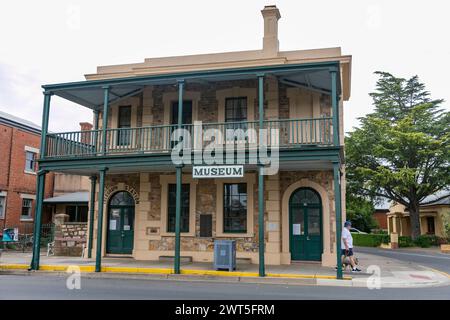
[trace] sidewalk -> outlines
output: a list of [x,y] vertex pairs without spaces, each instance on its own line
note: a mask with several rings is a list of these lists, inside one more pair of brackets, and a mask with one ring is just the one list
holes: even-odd
[[[118,258],[106,257],[102,259],[102,273],[94,273],[95,260],[75,257],[49,257],[42,255],[40,261],[41,268],[39,272],[54,272],[65,273],[68,266],[78,266],[85,277],[110,277],[150,279],[205,280],[210,281],[243,282],[292,284],[302,284],[336,286],[348,286],[367,287],[368,282],[372,285],[380,284],[382,288],[421,287],[444,285],[450,285],[450,276],[435,270],[409,264],[393,259],[367,254],[358,254],[359,262],[363,272],[358,274],[344,271],[344,280],[337,280],[335,268],[323,267],[317,263],[295,263],[290,265],[266,266],[266,278],[258,277],[258,265],[246,263],[238,264],[237,270],[232,272],[224,271],[217,271],[212,269],[212,263],[190,262],[181,263],[181,275],[173,274],[173,263],[169,261],[137,261],[131,258]],[[0,270],[4,272],[16,272],[29,273],[27,269],[31,260],[31,253],[4,252],[0,258]],[[375,271],[380,277],[372,276]]]

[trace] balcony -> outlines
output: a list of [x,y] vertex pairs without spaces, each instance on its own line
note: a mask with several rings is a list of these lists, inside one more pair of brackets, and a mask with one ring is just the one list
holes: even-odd
[[[166,154],[170,153],[174,144],[171,140],[171,134],[179,127],[175,125],[158,125],[135,128],[127,128],[99,130],[52,133],[47,134],[47,142],[46,159],[57,159],[100,156],[143,154],[147,153],[156,154]],[[267,140],[267,145],[279,146],[280,150],[304,147],[324,147],[333,145],[332,126],[332,117],[322,117],[311,119],[281,119],[264,121],[264,129],[268,129]],[[259,122],[217,123],[203,123],[201,127],[191,124],[182,126],[190,135],[189,140],[185,140],[185,147],[200,151],[212,142],[210,136],[213,132],[216,145],[225,147],[232,143],[241,144],[247,149],[258,146],[258,134]]]

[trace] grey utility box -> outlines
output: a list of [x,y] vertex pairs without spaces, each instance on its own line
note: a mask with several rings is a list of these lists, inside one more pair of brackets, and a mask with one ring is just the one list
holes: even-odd
[[215,240],[214,245],[214,270],[224,269],[228,269],[229,271],[236,270],[236,240]]

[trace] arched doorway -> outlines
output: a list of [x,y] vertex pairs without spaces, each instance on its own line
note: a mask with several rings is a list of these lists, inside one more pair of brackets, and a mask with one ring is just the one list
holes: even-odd
[[125,191],[119,191],[110,198],[108,208],[108,224],[106,252],[114,254],[131,254],[133,249],[134,235],[134,220],[135,202],[131,194]]
[[320,261],[323,252],[322,233],[322,205],[320,195],[314,190],[310,188],[300,188],[293,192],[289,200],[289,221],[290,233],[289,231],[291,260],[299,260]]

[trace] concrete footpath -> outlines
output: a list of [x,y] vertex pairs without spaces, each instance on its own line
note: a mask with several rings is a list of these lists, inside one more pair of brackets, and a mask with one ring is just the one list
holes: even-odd
[[190,262],[181,263],[181,274],[174,274],[172,261],[139,261],[129,258],[106,257],[102,259],[102,273],[94,273],[95,260],[75,257],[49,257],[42,255],[40,261],[40,270],[36,272],[29,272],[28,268],[31,260],[31,253],[3,252],[0,258],[0,273],[5,274],[11,273],[32,274],[52,273],[67,276],[67,272],[72,272],[78,268],[83,277],[92,278],[157,279],[166,279],[186,281],[210,281],[283,284],[290,285],[312,285],[380,288],[412,288],[450,285],[450,275],[446,273],[418,265],[414,265],[394,259],[363,253],[357,254],[362,273],[354,273],[345,270],[343,280],[336,279],[336,272],[334,268],[324,267],[317,263],[294,263],[290,265],[274,266],[266,266],[266,277],[258,277],[258,265],[246,263],[238,263],[237,271],[217,271],[212,269],[212,263]]

